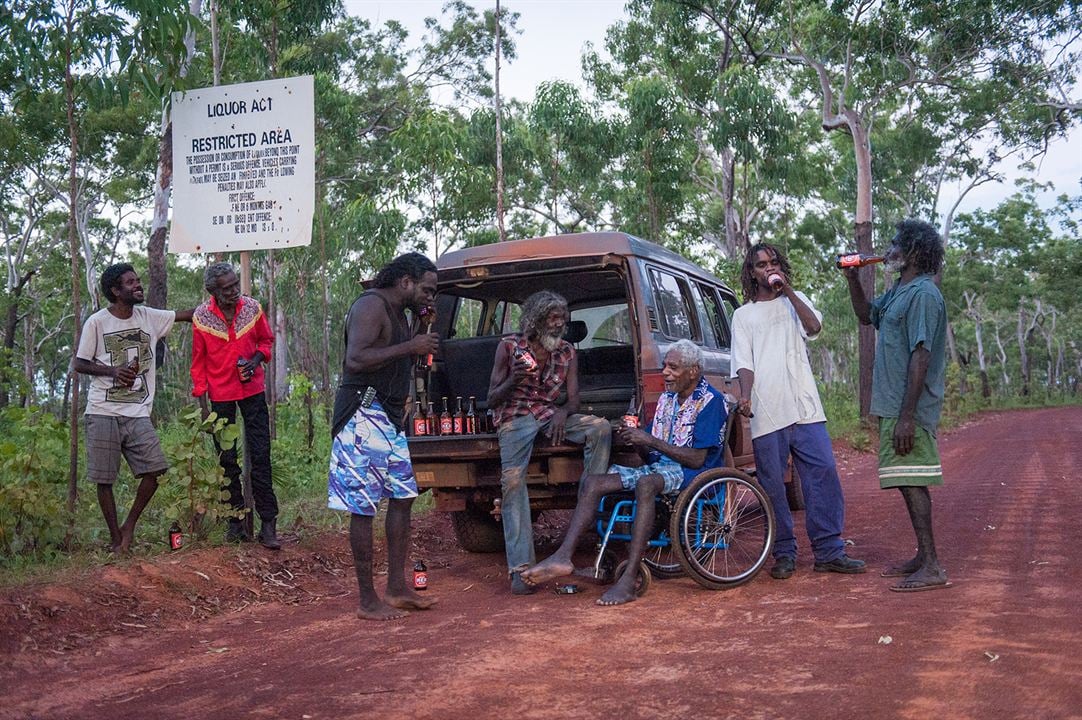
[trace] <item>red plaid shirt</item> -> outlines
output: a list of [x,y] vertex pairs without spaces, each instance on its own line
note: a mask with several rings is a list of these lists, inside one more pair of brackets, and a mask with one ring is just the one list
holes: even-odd
[[[545,422],[554,414],[555,402],[564,386],[570,365],[576,361],[575,348],[567,342],[562,340],[556,350],[550,354],[548,361],[539,373],[531,373],[521,382],[513,387],[509,399],[504,403],[494,409],[494,422],[498,426],[520,415],[531,414],[540,422]],[[528,342],[523,334],[515,334],[504,338],[502,342],[508,346],[505,351],[511,354],[517,347],[529,351]]]
[[250,359],[258,349],[269,360],[272,351],[273,335],[259,302],[250,297],[242,296],[238,300],[232,322],[227,321],[213,298],[198,307],[192,319],[193,333],[191,372],[194,398],[209,392],[211,400],[220,402],[244,399],[264,391],[264,371],[262,365],[257,368],[249,382],[241,384],[237,366],[238,358]]

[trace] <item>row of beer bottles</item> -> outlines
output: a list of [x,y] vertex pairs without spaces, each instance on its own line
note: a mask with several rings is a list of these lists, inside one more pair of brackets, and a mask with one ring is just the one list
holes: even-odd
[[456,409],[454,413],[450,412],[448,396],[444,396],[442,413],[436,414],[433,401],[427,402],[427,412],[420,400],[416,401],[413,417],[413,434],[417,436],[422,435],[471,435],[486,431],[486,418],[477,414],[475,396],[470,396],[464,409],[462,396],[456,396]]

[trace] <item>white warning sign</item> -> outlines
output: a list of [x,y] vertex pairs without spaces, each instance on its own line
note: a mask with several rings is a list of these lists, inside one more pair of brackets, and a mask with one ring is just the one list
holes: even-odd
[[173,142],[173,216],[168,251],[175,253],[240,251],[310,245],[314,206],[315,180],[314,92],[312,75],[194,90],[172,94]]

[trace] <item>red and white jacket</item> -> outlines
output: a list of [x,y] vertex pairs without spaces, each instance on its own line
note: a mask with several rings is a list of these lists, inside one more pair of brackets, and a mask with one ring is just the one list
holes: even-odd
[[197,308],[192,320],[193,334],[191,370],[194,398],[209,392],[210,400],[219,402],[245,399],[265,390],[265,374],[262,365],[257,368],[249,382],[242,384],[237,368],[238,358],[250,359],[258,349],[269,360],[272,351],[273,335],[259,302],[249,296],[240,296],[232,322],[226,320],[213,297]]

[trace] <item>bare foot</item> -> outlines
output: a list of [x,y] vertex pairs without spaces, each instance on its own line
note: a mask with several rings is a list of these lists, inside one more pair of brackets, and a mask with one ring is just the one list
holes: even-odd
[[380,600],[368,607],[363,606],[355,612],[359,619],[382,621],[401,619],[409,614],[407,611],[393,607],[381,601]]
[[612,606],[624,604],[631,602],[637,599],[635,592],[633,587],[624,587],[624,583],[618,583],[603,594],[597,601],[597,605],[602,606]]
[[431,597],[425,597],[418,594],[411,590],[406,590],[405,592],[392,594],[388,592],[385,597],[386,604],[398,609],[407,610],[427,610],[437,603],[437,598]]
[[544,561],[530,568],[521,571],[520,575],[525,582],[530,585],[537,585],[556,578],[572,574],[576,570],[571,562],[562,561],[554,557],[550,557]]
[[903,563],[894,564],[889,566],[881,572],[881,577],[906,577],[916,572],[921,568],[922,564],[918,557],[912,559]]
[[133,528],[121,528],[121,539],[119,544],[115,549],[116,554],[125,555],[130,554],[130,549],[133,542],[134,536]]

